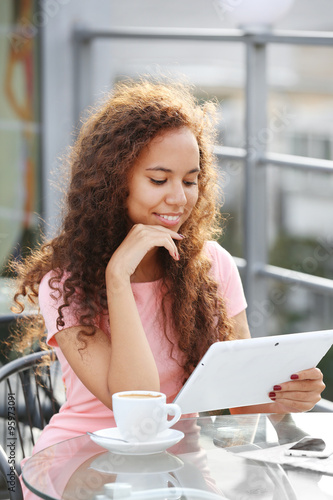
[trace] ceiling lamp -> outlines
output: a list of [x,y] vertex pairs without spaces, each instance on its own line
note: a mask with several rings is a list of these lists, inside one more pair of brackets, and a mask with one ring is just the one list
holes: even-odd
[[220,17],[226,15],[230,19],[233,24],[247,32],[252,31],[267,31],[286,14],[295,0],[217,0],[217,5]]

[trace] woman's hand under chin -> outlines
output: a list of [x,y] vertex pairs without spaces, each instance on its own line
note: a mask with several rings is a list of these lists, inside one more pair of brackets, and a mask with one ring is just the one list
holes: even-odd
[[157,247],[165,247],[172,259],[179,260],[179,255],[177,247],[174,240],[181,240],[183,237],[176,232],[162,226],[156,225],[156,226],[140,224],[136,224],[131,229],[121,244],[114,253],[110,260],[106,269],[106,277],[107,285],[110,280],[113,286],[118,283],[128,282],[141,262],[150,251]]

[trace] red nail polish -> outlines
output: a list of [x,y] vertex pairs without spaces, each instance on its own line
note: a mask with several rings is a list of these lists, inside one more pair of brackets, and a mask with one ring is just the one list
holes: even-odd
[[178,233],[181,238],[185,238],[185,236],[180,233]]
[[273,388],[274,391],[279,391],[283,388],[279,385],[275,385]]
[[299,378],[300,377],[296,374],[292,374],[290,378],[293,380],[295,380]]
[[270,392],[269,395],[269,397],[273,399],[273,398],[277,397],[276,396],[275,392]]

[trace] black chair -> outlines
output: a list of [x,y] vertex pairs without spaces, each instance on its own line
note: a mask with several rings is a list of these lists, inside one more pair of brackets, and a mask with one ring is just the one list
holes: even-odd
[[[57,413],[65,399],[65,389],[62,382],[60,366],[52,350],[51,355],[54,361],[48,366],[40,362],[45,361],[45,356],[50,356],[50,351],[39,351],[11,361],[0,368],[0,397],[3,402],[0,406],[0,420],[2,428],[0,428],[3,446],[0,446],[0,469],[3,479],[2,492],[8,489],[7,496],[0,496],[0,498],[8,498],[8,492],[10,500],[18,500],[23,498],[20,482],[18,477],[21,472],[20,463],[22,459],[31,454],[32,449],[42,430],[49,421],[53,414]],[[12,490],[8,487],[14,485]]]

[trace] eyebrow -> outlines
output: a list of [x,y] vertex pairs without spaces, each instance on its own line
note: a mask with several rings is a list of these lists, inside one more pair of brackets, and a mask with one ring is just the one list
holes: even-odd
[[[164,167],[158,166],[155,167],[147,168],[146,171],[160,171],[168,173],[172,173],[173,171],[170,169]],[[199,168],[195,168],[186,173],[189,174],[200,172],[200,170]]]

